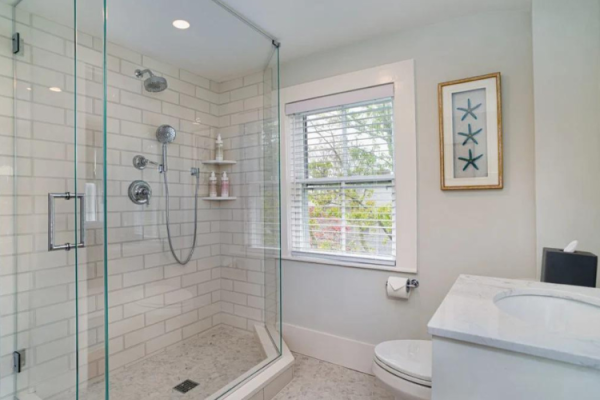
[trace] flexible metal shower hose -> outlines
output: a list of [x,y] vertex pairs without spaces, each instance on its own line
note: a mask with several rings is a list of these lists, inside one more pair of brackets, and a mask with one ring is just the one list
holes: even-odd
[[199,179],[199,171],[195,172],[196,181],[195,190],[194,213],[194,227],[193,242],[192,247],[187,257],[183,261],[179,259],[174,249],[172,242],[170,228],[170,221],[169,212],[170,208],[169,203],[169,198],[170,198],[168,185],[167,172],[163,172],[163,177],[165,189],[166,199],[166,223],[169,246],[172,254],[176,261],[181,265],[186,265],[190,261],[193,254],[196,246],[197,236],[197,215]]

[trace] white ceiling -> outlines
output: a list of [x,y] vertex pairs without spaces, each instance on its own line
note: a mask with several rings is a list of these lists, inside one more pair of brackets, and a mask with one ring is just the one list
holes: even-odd
[[[165,62],[180,66],[211,79],[219,81],[263,69],[271,52],[269,41],[218,6],[211,0],[108,0],[108,40],[151,56]],[[281,60],[284,62],[316,52],[396,31],[416,28],[468,14],[490,11],[530,8],[530,0],[277,0],[224,0],[232,7],[281,41]],[[72,27],[73,0],[23,0],[19,7]],[[78,26],[81,31],[102,36],[101,0],[78,0]],[[184,31],[173,28],[171,24],[174,19],[187,19],[192,27]]]
[[531,0],[252,0],[225,0],[229,5],[261,26],[276,35],[282,44],[282,60],[286,61],[313,53],[388,33],[430,25],[446,20],[470,14],[492,11],[523,9],[531,9]]

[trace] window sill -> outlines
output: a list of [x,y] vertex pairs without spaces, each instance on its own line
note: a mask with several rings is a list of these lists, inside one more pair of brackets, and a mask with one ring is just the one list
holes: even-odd
[[282,256],[283,260],[306,263],[310,263],[326,265],[331,265],[341,267],[375,270],[391,272],[416,274],[417,272],[416,266],[415,268],[391,267],[382,265],[370,264],[356,263],[319,258],[313,257]]

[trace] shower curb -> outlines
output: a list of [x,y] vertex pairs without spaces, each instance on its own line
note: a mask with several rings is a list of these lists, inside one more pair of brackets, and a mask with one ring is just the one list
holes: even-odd
[[270,400],[274,397],[293,379],[294,369],[294,357],[285,342],[282,342],[282,355],[230,394],[223,398],[227,400]]

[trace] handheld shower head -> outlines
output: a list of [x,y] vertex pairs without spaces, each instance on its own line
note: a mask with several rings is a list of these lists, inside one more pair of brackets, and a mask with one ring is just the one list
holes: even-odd
[[163,158],[161,171],[165,173],[167,172],[167,150],[168,144],[173,142],[176,137],[176,130],[172,126],[168,125],[160,125],[156,132],[156,137],[159,142],[162,143],[162,154]]
[[176,131],[172,126],[168,125],[160,125],[156,132],[156,137],[159,142],[163,144],[167,144],[172,142],[175,140],[176,136]]
[[144,81],[144,85],[145,89],[149,92],[161,92],[167,89],[168,85],[167,80],[163,77],[156,76],[152,71],[148,69],[144,70],[137,69],[135,72],[135,76],[139,78],[143,78],[144,74],[148,73],[149,77]]

